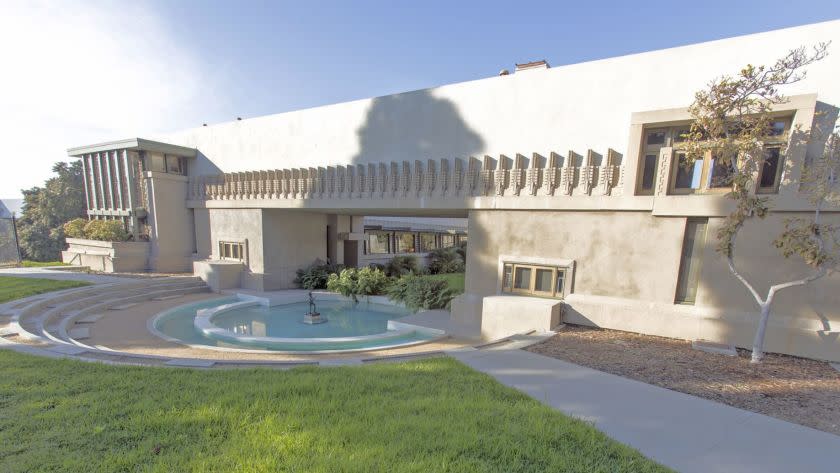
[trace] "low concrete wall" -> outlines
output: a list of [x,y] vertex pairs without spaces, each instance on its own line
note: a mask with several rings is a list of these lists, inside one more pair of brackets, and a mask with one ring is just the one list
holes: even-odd
[[212,260],[193,261],[193,273],[207,283],[213,292],[220,292],[221,290],[239,288],[241,284],[241,279],[245,267],[244,263],[234,261]]
[[548,331],[560,324],[562,302],[556,299],[550,299],[509,295],[486,296],[483,300],[481,327],[481,335],[483,339],[490,340],[497,339],[517,333],[534,330],[541,331]]
[[107,272],[131,272],[144,271],[148,269],[149,242],[111,242],[94,240],[67,238],[68,249],[62,252],[62,262],[69,264],[89,267],[93,270]]

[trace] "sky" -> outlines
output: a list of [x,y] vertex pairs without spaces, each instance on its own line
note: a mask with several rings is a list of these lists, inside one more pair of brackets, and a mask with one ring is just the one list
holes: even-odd
[[394,1],[222,1],[162,0],[158,1],[0,0],[0,124],[3,152],[0,159],[0,198],[20,198],[20,190],[43,184],[56,161],[67,160],[66,149],[70,147],[210,124],[494,76],[502,69],[513,69],[515,63],[543,59],[556,66],[682,45],[840,18],[840,1],[725,1],[681,2],[445,1],[404,2]]

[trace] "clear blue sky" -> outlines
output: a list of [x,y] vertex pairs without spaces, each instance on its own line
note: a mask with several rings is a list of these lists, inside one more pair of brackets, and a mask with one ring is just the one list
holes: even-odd
[[0,129],[12,131],[4,136],[5,159],[26,156],[26,166],[17,165],[14,172],[0,172],[0,197],[20,197],[20,189],[42,184],[56,161],[65,160],[68,147],[174,130],[321,105],[488,77],[519,62],[544,59],[554,66],[681,45],[840,18],[840,0],[781,1],[621,2],[432,1],[422,2],[380,1],[270,1],[146,0],[4,0],[0,20],[0,53],[5,67],[0,77]]
[[840,1],[743,1],[739,0],[690,2],[658,1],[578,1],[574,2],[480,1],[463,2],[453,1],[341,1],[253,2],[160,0],[154,3],[176,30],[177,38],[192,49],[201,51],[202,60],[228,75],[231,115],[255,116],[492,76],[515,63],[546,58],[553,66],[687,44],[840,18]]

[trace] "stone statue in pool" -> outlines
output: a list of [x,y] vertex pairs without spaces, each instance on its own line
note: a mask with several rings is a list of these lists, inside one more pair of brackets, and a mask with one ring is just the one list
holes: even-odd
[[304,317],[303,322],[307,324],[318,324],[322,323],[327,322],[327,318],[321,316],[316,307],[314,297],[312,291],[309,291],[308,296],[309,309],[308,313]]

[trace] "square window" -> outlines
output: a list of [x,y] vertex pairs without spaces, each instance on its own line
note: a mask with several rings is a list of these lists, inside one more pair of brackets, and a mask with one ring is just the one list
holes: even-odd
[[534,292],[551,292],[552,290],[554,271],[553,269],[544,268],[536,269],[536,274]]
[[386,254],[390,252],[390,234],[387,232],[368,232],[366,244],[368,254]]
[[652,132],[648,132],[646,140],[646,145],[661,145],[665,143],[666,133],[665,131],[654,131]]
[[520,289],[529,290],[530,288],[531,273],[532,269],[529,267],[516,267],[515,271],[514,284],[514,289]]
[[726,163],[722,163],[720,159],[713,157],[710,163],[711,167],[706,185],[709,189],[718,188],[727,188],[732,186],[732,182],[735,171],[734,162],[730,161]]
[[428,252],[437,248],[436,241],[436,235],[433,233],[420,233],[419,236],[421,248],[421,252]]
[[396,233],[396,238],[397,253],[416,253],[415,240],[415,233]]
[[677,166],[674,184],[674,189],[689,190],[695,190],[700,188],[704,159],[700,158],[689,164],[685,154],[681,153],[677,155],[676,162]]

